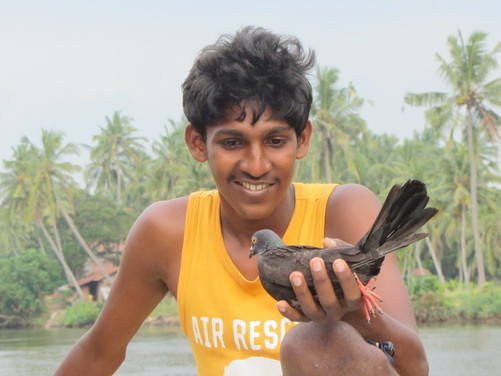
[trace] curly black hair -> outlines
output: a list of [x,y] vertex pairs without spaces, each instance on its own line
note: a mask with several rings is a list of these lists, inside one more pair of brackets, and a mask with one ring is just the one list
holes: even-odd
[[182,86],[184,112],[188,120],[202,136],[206,138],[206,127],[220,123],[226,119],[230,110],[237,109],[236,121],[245,120],[247,105],[252,111],[252,125],[260,118],[268,106],[271,108],[272,118],[286,121],[298,136],[305,129],[312,101],[312,88],[306,76],[307,72],[315,65],[315,56],[312,50],[305,52],[298,39],[276,35],[264,29],[249,26],[240,30],[234,35],[222,35],[213,45],[209,45],[201,51]]

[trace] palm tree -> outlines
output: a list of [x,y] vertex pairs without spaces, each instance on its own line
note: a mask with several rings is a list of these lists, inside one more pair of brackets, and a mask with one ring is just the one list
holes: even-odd
[[490,75],[497,67],[496,54],[501,52],[501,42],[491,52],[487,51],[485,44],[487,34],[480,32],[471,33],[466,44],[462,35],[459,31],[457,36],[449,36],[448,41],[448,47],[451,60],[448,61],[438,54],[436,56],[440,64],[439,73],[450,88],[450,93],[440,92],[431,92],[416,94],[406,94],[405,101],[408,105],[428,107],[426,114],[428,122],[437,127],[449,125],[452,133],[457,126],[461,126],[466,136],[469,154],[470,176],[471,211],[478,276],[478,283],[482,284],[486,281],[483,254],[481,246],[478,218],[477,176],[478,154],[474,146],[477,132],[487,132],[493,140],[498,138],[497,128],[500,123],[500,118],[491,106],[501,106],[501,77],[488,81]]
[[[460,275],[466,286],[469,286],[470,276],[470,271],[467,260],[469,255],[467,248],[467,239],[466,212],[471,206],[469,190],[469,173],[467,153],[467,147],[463,144],[457,143],[451,139],[447,143],[444,148],[443,158],[439,163],[440,168],[445,181],[446,191],[448,195],[443,201],[444,207],[443,212],[448,215],[445,221],[445,237],[451,243],[459,243],[459,257],[457,264],[459,265]],[[459,240],[457,235],[459,231]]]
[[[19,146],[14,149],[14,159],[3,163],[7,171],[0,174],[0,197],[2,200],[2,206],[7,208],[7,214],[10,223],[15,222],[20,222],[25,226],[29,226],[33,224],[40,230],[62,266],[67,280],[70,285],[73,285],[80,298],[84,300],[84,295],[80,288],[74,275],[66,261],[60,243],[53,236],[58,236],[57,232],[51,235],[44,223],[50,215],[44,208],[45,203],[43,203],[44,197],[35,187],[41,188],[35,182],[40,165],[41,157],[40,151],[34,146],[30,142],[26,137],[23,137]],[[37,196],[37,200],[32,199],[33,196]]]
[[149,180],[149,173],[150,167],[153,162],[151,156],[144,151],[140,150],[139,153],[139,157],[132,167],[130,169],[129,173],[130,179],[127,184],[127,188],[124,192],[124,201],[129,209],[133,209],[138,214],[142,212],[144,208],[150,205],[152,201],[150,197],[152,192],[148,189],[150,188],[148,184]]
[[30,175],[29,171],[30,165],[37,158],[36,152],[29,142],[27,138],[23,137],[20,144],[16,147],[12,149],[13,153],[13,159],[4,161],[5,172],[0,172],[0,200],[2,200],[2,214],[1,218],[5,228],[2,234],[10,249],[16,254],[20,253],[27,243],[27,236],[30,232],[30,226],[25,222],[23,217],[25,200],[29,195],[28,191]]
[[[55,219],[61,214],[65,220],[76,239],[92,261],[94,262],[104,277],[111,283],[111,279],[103,265],[95,255],[81,235],[70,214],[73,210],[71,203],[72,190],[77,186],[71,174],[80,170],[79,166],[63,161],[62,158],[80,153],[76,145],[69,143],[64,145],[62,133],[42,130],[42,144],[40,164],[36,176],[33,187],[33,191],[30,197],[34,202],[38,201],[42,195],[55,226]],[[57,243],[60,243],[57,226],[54,231]]]
[[164,131],[159,140],[154,141],[152,145],[153,157],[147,173],[148,177],[147,188],[151,195],[152,200],[166,199],[186,194],[196,189],[211,189],[215,187],[211,174],[206,163],[200,163],[194,160],[188,150],[184,141],[184,130],[187,122],[184,118],[177,122],[170,120],[170,127],[165,127]]
[[132,126],[128,117],[122,116],[118,112],[114,112],[112,118],[106,117],[106,126],[101,128],[101,133],[93,137],[93,141],[97,143],[90,151],[91,162],[86,171],[86,179],[89,187],[95,187],[97,192],[114,197],[119,203],[123,202],[125,185],[131,180],[130,172],[141,159],[141,152],[143,149],[141,142],[145,138],[132,135],[138,130]]
[[161,135],[159,140],[155,140],[152,144],[153,158],[149,167],[148,191],[150,192],[152,201],[171,198],[174,194],[176,181],[175,170],[180,167],[176,163],[176,158],[177,150],[175,150],[175,141],[173,135],[176,127],[174,122],[171,122],[172,128],[175,129],[170,131],[168,127],[164,127],[164,134]]
[[[357,96],[355,88],[350,84],[345,88],[336,87],[339,77],[338,69],[318,67],[316,75],[316,96],[312,108],[312,113],[314,117],[314,122],[318,130],[314,135],[313,143],[317,146],[313,149],[317,160],[322,167],[322,175],[325,182],[332,182],[334,178],[332,171],[338,174],[337,179],[341,178],[338,172],[346,170],[354,172],[355,177],[357,173],[353,160],[353,147],[367,132],[365,121],[359,116],[359,112],[364,103],[363,99]],[[311,176],[316,181],[321,176]]]
[[[438,165],[429,162],[440,159],[440,149],[434,132],[424,132],[422,134],[415,134],[413,139],[405,140],[401,146],[397,147],[393,156],[392,161],[388,162],[388,167],[392,168],[396,171],[395,179],[392,184],[411,178],[417,179],[432,183],[427,186],[429,194],[432,199],[432,206],[437,206],[440,210],[440,197],[447,196],[443,184],[443,178],[439,172]],[[441,253],[444,247],[440,246],[442,242],[439,227],[436,223],[441,223],[442,213],[433,219],[433,226],[427,226],[426,232],[430,232],[430,236],[424,239],[438,277],[441,282],[445,282],[445,276],[442,268]],[[417,158],[418,155],[423,157]]]

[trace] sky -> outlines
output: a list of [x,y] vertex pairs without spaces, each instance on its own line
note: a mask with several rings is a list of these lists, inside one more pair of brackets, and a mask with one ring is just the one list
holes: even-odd
[[[403,139],[425,127],[421,109],[403,106],[403,97],[408,92],[447,90],[437,73],[436,52],[447,58],[446,40],[448,36],[461,31],[466,37],[473,31],[487,31],[489,49],[501,40],[501,2],[497,0],[472,2],[462,0],[380,1],[308,1],[284,0],[243,2],[218,0],[206,1],[132,1],[126,0],[0,1],[0,160],[11,158],[13,148],[24,135],[37,144],[43,128],[64,132],[67,142],[91,144],[92,138],[105,124],[105,118],[117,111],[131,118],[140,135],[152,140],[160,135],[170,119],[177,120],[182,116],[181,85],[199,51],[222,34],[232,33],[246,25],[262,26],[276,33],[297,36],[304,46],[316,52],[318,65],[339,68],[342,85],[353,84],[359,95],[369,101],[361,113],[374,133],[392,133]],[[86,163],[87,157],[82,155],[81,163]]]

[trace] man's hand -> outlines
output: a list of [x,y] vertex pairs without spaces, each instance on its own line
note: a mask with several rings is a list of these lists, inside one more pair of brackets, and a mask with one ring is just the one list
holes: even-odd
[[[302,273],[295,271],[290,274],[290,281],[303,313],[300,312],[292,307],[284,300],[277,302],[277,307],[282,314],[292,321],[313,321],[320,324],[327,324],[335,320],[340,320],[347,312],[360,310],[360,302],[361,294],[353,272],[345,261],[341,259],[336,260],[333,264],[333,270],[337,277],[343,290],[344,298],[340,299],[336,296],[331,282],[328,276],[324,262],[320,257],[315,257],[310,262],[310,268],[312,273],[314,285],[318,295],[319,304],[315,302]],[[338,239],[324,238],[324,247],[329,248],[333,248],[344,245],[349,245],[345,242]]]

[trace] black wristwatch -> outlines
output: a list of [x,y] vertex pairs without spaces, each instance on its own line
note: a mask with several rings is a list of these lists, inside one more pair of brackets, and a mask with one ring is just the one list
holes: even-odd
[[390,341],[383,341],[379,342],[366,339],[367,343],[368,343],[375,346],[381,350],[387,357],[391,364],[395,363],[393,358],[396,352],[396,351],[392,342]]

